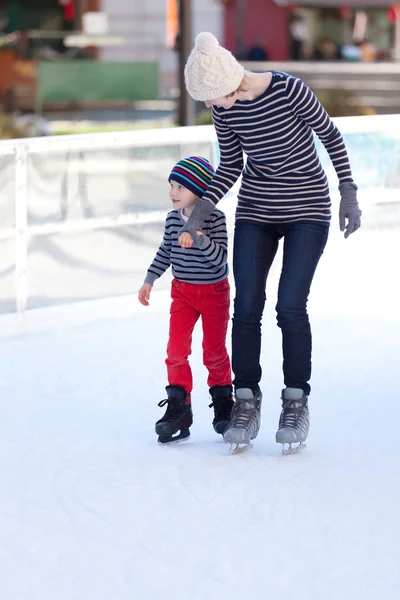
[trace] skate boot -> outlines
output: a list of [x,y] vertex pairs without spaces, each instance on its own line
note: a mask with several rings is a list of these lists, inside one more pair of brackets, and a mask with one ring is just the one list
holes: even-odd
[[303,390],[296,388],[287,388],[282,391],[282,409],[279,421],[279,427],[276,436],[276,442],[282,444],[282,450],[283,454],[293,454],[305,447],[304,443],[307,438],[309,430],[309,422],[308,397]]
[[212,399],[212,403],[208,406],[214,408],[214,413],[213,426],[216,433],[223,434],[229,424],[234,403],[232,397],[232,385],[227,385],[225,386],[212,386],[209,391]]
[[224,433],[224,441],[231,444],[230,453],[235,454],[242,452],[251,446],[251,440],[256,438],[260,427],[261,411],[262,394],[260,390],[255,393],[249,388],[238,388],[235,394],[235,401],[230,422]]
[[166,411],[162,418],[157,421],[155,428],[156,433],[159,435],[158,442],[161,444],[166,444],[190,437],[190,432],[189,427],[193,424],[193,419],[190,394],[187,394],[184,388],[180,386],[172,386],[170,385],[166,387],[168,398],[159,402],[158,406],[162,407],[167,405]]

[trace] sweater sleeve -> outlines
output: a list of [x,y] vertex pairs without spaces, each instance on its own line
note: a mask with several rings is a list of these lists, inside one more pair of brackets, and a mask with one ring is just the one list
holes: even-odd
[[169,267],[171,263],[171,254],[172,242],[168,222],[168,217],[167,217],[164,230],[163,239],[161,244],[147,272],[144,282],[153,285],[155,280],[161,276]]
[[325,147],[328,153],[337,174],[340,183],[347,182],[353,182],[350,164],[346,148],[342,136],[340,132],[314,94],[311,90],[304,82],[297,78],[293,77],[289,77],[287,81],[287,85],[286,89],[289,105],[293,112],[302,120],[313,129]]
[[195,242],[197,247],[201,250],[206,259],[216,267],[223,267],[227,262],[227,251],[228,239],[226,221],[226,216],[218,211],[213,220],[210,226],[209,236],[204,234],[196,236]]
[[220,152],[220,163],[206,192],[203,198],[211,202],[216,205],[233,186],[241,174],[244,166],[243,155],[243,151],[237,134],[230,129],[214,107],[212,108],[212,117],[218,140]]

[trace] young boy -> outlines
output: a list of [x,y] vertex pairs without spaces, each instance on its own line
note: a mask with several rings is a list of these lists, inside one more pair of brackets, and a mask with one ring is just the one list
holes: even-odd
[[213,426],[217,433],[223,434],[229,423],[233,406],[231,368],[226,346],[226,336],[229,317],[230,293],[227,260],[227,233],[225,215],[216,208],[205,222],[202,231],[191,230],[192,245],[184,249],[178,244],[179,231],[185,225],[199,198],[203,196],[214,174],[214,169],[206,159],[196,156],[181,159],[172,170],[169,177],[170,193],[173,209],[166,218],[163,240],[147,273],[145,281],[138,294],[139,300],[144,306],[148,305],[153,283],[172,265],[173,278],[171,289],[170,327],[166,362],[168,378],[167,398],[159,403],[160,407],[167,405],[166,412],[156,425],[159,443],[167,443],[188,437],[193,420],[191,405],[192,374],[188,359],[191,352],[192,332],[197,321],[201,315],[203,332],[203,361],[208,371],[208,384],[214,410]]

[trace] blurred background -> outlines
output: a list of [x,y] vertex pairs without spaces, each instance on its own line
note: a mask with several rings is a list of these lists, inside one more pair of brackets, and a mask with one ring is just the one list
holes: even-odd
[[[0,0],[0,161],[0,313],[129,294],[137,290],[160,241],[169,204],[167,180],[172,167],[183,155],[200,154],[218,166],[219,151],[209,109],[187,97],[182,72],[197,33],[210,30],[251,71],[282,70],[306,80],[339,126],[347,146],[363,212],[363,237],[373,250],[378,245],[367,236],[383,229],[385,238],[378,243],[382,253],[384,245],[397,238],[400,216],[400,7],[383,0],[353,0],[345,5],[331,0],[312,0],[296,5],[277,0],[23,0]],[[333,205],[333,238],[337,233],[337,177],[327,154],[317,138],[321,160],[329,180]],[[232,238],[238,182],[221,202]],[[160,290],[169,288],[168,275],[156,284]]]
[[181,94],[183,66],[196,34],[204,30],[210,31],[251,70],[280,69],[299,76],[309,84],[332,116],[400,113],[400,7],[387,0],[350,0],[346,3],[333,0],[311,0],[296,5],[282,0],[120,0],[0,0],[0,84],[1,104],[0,137],[4,139],[42,135],[91,132],[137,128],[210,123],[210,113]]

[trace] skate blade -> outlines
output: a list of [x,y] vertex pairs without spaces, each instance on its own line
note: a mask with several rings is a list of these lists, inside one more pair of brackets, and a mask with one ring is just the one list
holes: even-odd
[[190,437],[190,433],[189,428],[185,428],[181,430],[180,434],[173,436],[164,435],[160,435],[158,438],[158,444],[162,446],[165,446],[179,443],[185,441]]
[[231,455],[235,455],[240,454],[252,448],[253,446],[251,443],[247,444],[232,443],[229,450],[229,454]]
[[183,443],[187,441],[188,440],[187,436],[186,438],[170,439],[172,440],[162,441],[158,440],[157,442],[159,446],[165,447],[168,446],[172,446],[174,445]]
[[300,452],[304,449],[306,448],[306,444],[302,442],[298,443],[300,444],[295,445],[292,443],[286,444],[282,444],[282,454],[286,456],[288,455],[292,455],[296,454]]

